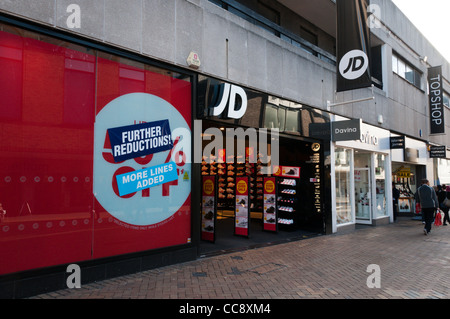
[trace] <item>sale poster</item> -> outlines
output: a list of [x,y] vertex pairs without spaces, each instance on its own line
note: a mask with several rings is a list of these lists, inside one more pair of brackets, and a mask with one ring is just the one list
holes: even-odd
[[263,207],[263,230],[270,231],[277,231],[277,210],[276,203],[277,205],[276,196],[276,181],[275,177],[264,177],[263,187],[264,191],[263,196],[264,200]]
[[249,236],[250,208],[249,197],[249,177],[237,177],[236,182],[235,217],[235,235],[245,236]]
[[206,241],[215,242],[215,228],[217,209],[217,204],[216,199],[217,197],[216,176],[202,176],[202,195],[201,218],[201,239]]

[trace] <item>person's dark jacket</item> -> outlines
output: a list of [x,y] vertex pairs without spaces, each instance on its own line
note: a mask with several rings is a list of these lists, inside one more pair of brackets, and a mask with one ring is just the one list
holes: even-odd
[[445,199],[447,195],[447,193],[445,189],[439,188],[437,194],[438,199],[439,203],[439,204],[443,203],[443,202]]
[[436,193],[433,188],[427,185],[428,184],[423,184],[423,185],[419,187],[417,191],[418,195],[418,198],[422,208],[437,208],[438,206],[438,199]]

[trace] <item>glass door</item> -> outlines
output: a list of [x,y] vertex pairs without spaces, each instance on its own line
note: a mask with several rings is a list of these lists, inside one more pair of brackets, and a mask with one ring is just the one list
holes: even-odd
[[371,201],[372,197],[371,192],[371,179],[370,172],[369,168],[355,168],[354,173],[355,183],[354,181],[355,189],[355,215],[358,223],[371,224],[372,222],[372,216],[371,209],[372,205]]
[[376,201],[374,207],[375,218],[384,217],[382,216],[387,216],[388,212],[386,208],[386,174],[385,170],[386,162],[386,158],[384,154],[375,154],[375,170],[376,192]]

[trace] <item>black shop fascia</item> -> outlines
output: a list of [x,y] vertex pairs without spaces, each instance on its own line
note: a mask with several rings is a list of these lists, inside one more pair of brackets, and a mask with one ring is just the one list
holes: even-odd
[[[214,210],[202,206],[202,239],[213,242],[219,240],[222,232],[217,229],[228,217],[234,225],[229,231],[230,234],[252,238],[258,237],[260,233],[266,231],[278,234],[298,234],[303,231],[318,234],[329,233],[327,224],[331,217],[331,199],[329,188],[324,181],[325,172],[324,159],[328,154],[327,143],[309,136],[309,128],[312,123],[329,123],[329,113],[235,84],[225,82],[210,77],[198,76],[196,118],[194,122],[194,161],[201,164],[201,174],[198,185],[201,194],[205,196],[201,201],[212,203]],[[239,207],[239,195],[238,182],[241,177],[246,179],[248,190],[246,194],[246,207]],[[202,178],[210,176],[216,185],[213,193],[205,194],[204,189],[211,191],[211,187],[202,187]],[[271,194],[271,186],[264,187],[271,177],[277,185]],[[238,223],[243,223],[247,229],[243,231],[237,230]],[[273,205],[269,205],[268,200],[273,200]],[[239,216],[243,210],[247,215]]]

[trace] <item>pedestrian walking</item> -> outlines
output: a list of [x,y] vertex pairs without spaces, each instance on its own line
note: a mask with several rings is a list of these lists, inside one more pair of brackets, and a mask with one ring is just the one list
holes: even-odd
[[446,196],[446,190],[445,185],[438,185],[437,188],[436,194],[438,198],[439,204],[439,206],[442,210],[443,203]]
[[424,234],[426,235],[430,234],[433,221],[434,221],[434,214],[436,210],[439,206],[438,199],[434,188],[429,185],[429,181],[426,179],[422,179],[422,185],[417,189],[418,198],[422,208],[422,213],[425,221]]
[[400,195],[400,193],[398,189],[396,188],[394,183],[392,183],[392,187],[393,201],[393,205],[394,221],[396,221],[398,214],[398,203]]
[[441,208],[444,214],[443,225],[448,225],[450,222],[449,214],[450,206],[447,205],[450,205],[450,186],[446,186],[446,188],[443,187],[443,192],[445,195],[442,202],[442,206]]

